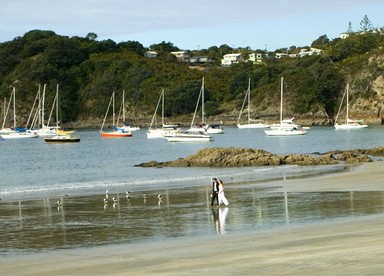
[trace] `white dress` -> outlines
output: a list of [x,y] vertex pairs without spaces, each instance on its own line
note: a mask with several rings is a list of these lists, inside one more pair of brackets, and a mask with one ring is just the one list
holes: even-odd
[[223,185],[219,185],[219,190],[218,197],[219,205],[224,204],[225,206],[229,205],[229,203],[225,196],[224,192],[224,188]]

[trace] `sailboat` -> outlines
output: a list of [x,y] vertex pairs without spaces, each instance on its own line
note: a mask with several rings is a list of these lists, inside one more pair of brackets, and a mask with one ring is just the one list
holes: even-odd
[[280,113],[280,124],[276,125],[272,127],[268,130],[264,130],[265,134],[268,136],[294,136],[303,135],[307,133],[304,129],[297,125],[293,123],[293,118],[287,120],[283,120],[283,77],[281,77],[281,86]]
[[[6,127],[5,127],[7,116],[9,109],[9,108],[11,101],[9,101],[8,105],[8,109],[7,106],[7,102],[5,97],[4,99],[3,116],[3,121],[2,126],[0,130],[0,135],[7,135],[13,132],[15,132],[16,131],[10,128]],[[12,98],[12,95],[11,96]]]
[[[47,124],[45,124],[45,98],[46,84],[44,84],[43,91],[41,98],[39,100],[39,109],[40,109],[38,121],[39,128],[37,129],[37,133],[39,136],[44,138],[49,137],[53,137],[57,135],[57,131],[59,130],[59,126],[58,125],[54,126],[49,126],[53,110],[55,109],[55,102],[53,102],[51,109],[50,115],[48,119]],[[38,94],[40,95],[40,85],[39,88]]]
[[[163,136],[170,142],[206,142],[213,140],[212,134],[208,133],[204,122],[205,122],[204,115],[205,117],[204,110],[204,78],[202,79],[202,85],[198,99],[195,110],[191,125],[189,129],[177,132],[164,134]],[[200,98],[202,98],[202,123],[194,126],[194,121],[199,104]]]
[[9,139],[14,139],[33,138],[37,138],[38,136],[37,134],[30,132],[25,131],[25,129],[18,131],[16,120],[16,106],[15,101],[16,95],[16,91],[15,86],[12,91],[11,98],[9,103],[10,103],[12,98],[13,100],[13,116],[14,126],[13,130],[15,130],[11,132],[6,135],[1,135],[4,139],[8,140]]
[[123,89],[122,100],[121,107],[119,113],[118,119],[117,120],[116,125],[120,124],[119,123],[120,112],[122,111],[123,123],[123,125],[122,126],[118,126],[117,128],[123,130],[124,132],[135,131],[140,130],[140,127],[138,127],[131,125],[126,122],[125,113],[125,92]]
[[[262,121],[258,120],[254,120],[250,118],[251,103],[250,98],[250,83],[251,79],[249,79],[248,86],[248,88],[245,95],[243,103],[238,119],[237,123],[237,127],[241,129],[250,128],[265,128],[269,126],[268,124],[264,124]],[[248,116],[247,124],[240,124],[241,115],[242,115],[244,107],[246,102],[247,102],[247,118]]]
[[[100,135],[103,137],[108,138],[113,138],[128,137],[132,137],[132,133],[130,131],[126,132],[122,129],[118,129],[115,124],[115,92],[113,92],[103,121],[100,131]],[[113,130],[109,132],[102,131],[111,105],[112,104],[113,119],[112,122],[113,126]]]
[[[188,131],[192,131],[197,132],[195,131],[206,132],[212,134],[223,134],[224,130],[222,124],[206,124],[204,104],[205,104],[204,91],[204,76],[202,79],[202,84],[199,95],[195,110],[191,124],[190,129],[189,127]],[[201,123],[195,124],[194,123],[195,118],[199,107],[200,97],[201,99]]]
[[[149,127],[147,133],[147,137],[148,139],[157,138],[165,138],[163,134],[169,134],[171,133],[180,131],[180,129],[178,125],[172,124],[165,124],[164,107],[164,102],[165,94],[164,89],[162,89],[156,108]],[[156,117],[157,113],[160,103],[161,103],[162,107],[161,118],[161,127],[157,128],[153,127],[156,121]]]
[[[338,112],[335,121],[336,122],[334,126],[336,130],[337,129],[359,129],[368,127],[368,125],[366,124],[364,124],[363,120],[357,120],[349,119],[349,84],[347,84],[345,93],[344,93]],[[338,124],[337,121],[343,102],[345,96],[346,94],[346,113],[345,122],[342,124]]]
[[71,143],[80,142],[80,137],[78,136],[74,136],[70,135],[75,131],[66,131],[60,130],[59,123],[59,86],[57,83],[56,91],[56,95],[53,104],[55,105],[56,115],[56,125],[55,129],[56,135],[54,136],[49,135],[45,136],[43,136],[43,139],[48,143]]

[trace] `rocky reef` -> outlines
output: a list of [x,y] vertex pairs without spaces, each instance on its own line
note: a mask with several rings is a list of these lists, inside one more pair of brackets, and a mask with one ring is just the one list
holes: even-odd
[[151,161],[135,165],[143,167],[232,167],[255,166],[299,165],[303,166],[326,165],[336,164],[340,162],[352,163],[373,162],[372,156],[384,156],[384,147],[370,149],[362,150],[335,151],[324,153],[315,153],[311,155],[297,154],[277,155],[264,150],[248,148],[207,148],[199,150],[197,153],[184,158],[180,158],[176,160],[163,162]]

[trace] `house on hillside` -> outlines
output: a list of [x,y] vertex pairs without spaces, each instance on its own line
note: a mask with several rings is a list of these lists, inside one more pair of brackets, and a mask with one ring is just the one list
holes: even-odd
[[251,53],[250,55],[249,53],[248,61],[250,61],[254,63],[254,64],[261,63],[263,60],[268,58],[268,54],[260,53]]
[[177,60],[180,62],[188,63],[189,61],[189,53],[188,55],[187,51],[174,51],[176,52],[171,52],[172,55],[176,56]]
[[205,56],[193,56],[195,57],[190,57],[190,64],[193,65],[198,65],[212,63],[214,61],[211,57]]
[[224,66],[229,66],[233,64],[243,62],[244,60],[241,53],[235,53],[231,54],[227,54],[223,56],[223,59],[221,59],[221,65]]
[[298,54],[299,57],[315,55],[319,55],[322,51],[323,50],[319,49],[311,47],[310,49],[305,49],[307,48],[300,49],[300,52]]
[[349,33],[341,33],[339,36],[339,38],[343,39],[347,39],[345,38],[349,37]]
[[158,56],[158,53],[154,51],[146,51],[144,54],[144,56],[149,58],[153,58]]
[[288,54],[286,53],[275,53],[275,58],[280,59],[286,57],[288,57]]

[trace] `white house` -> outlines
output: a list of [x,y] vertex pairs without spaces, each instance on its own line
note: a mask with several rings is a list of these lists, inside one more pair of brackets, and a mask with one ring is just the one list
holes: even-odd
[[176,55],[177,60],[181,62],[189,62],[189,54],[185,51],[175,51],[177,52],[172,52],[170,53],[174,55],[175,57]]
[[350,36],[349,35],[348,33],[341,33],[339,36],[339,38],[344,39]]
[[241,53],[235,53],[231,54],[227,54],[223,56],[223,59],[221,59],[221,65],[224,66],[229,66],[235,63],[239,63],[244,61]]
[[289,55],[285,53],[275,53],[275,58],[281,59],[280,58],[286,57]]
[[309,55],[319,55],[322,51],[321,49],[313,48],[311,47],[309,50],[305,48],[299,50],[301,51],[298,53],[299,58],[300,57],[301,57]]
[[254,64],[257,63],[261,63],[263,59],[264,59],[268,58],[268,54],[258,53],[253,53],[249,54],[248,60],[254,63]]
[[195,57],[190,57],[190,63],[193,64],[201,64],[212,63],[213,61],[214,60],[210,57],[206,56],[193,56]]
[[144,54],[145,57],[154,58],[152,57],[157,57],[158,55],[158,53],[154,51],[146,51]]

